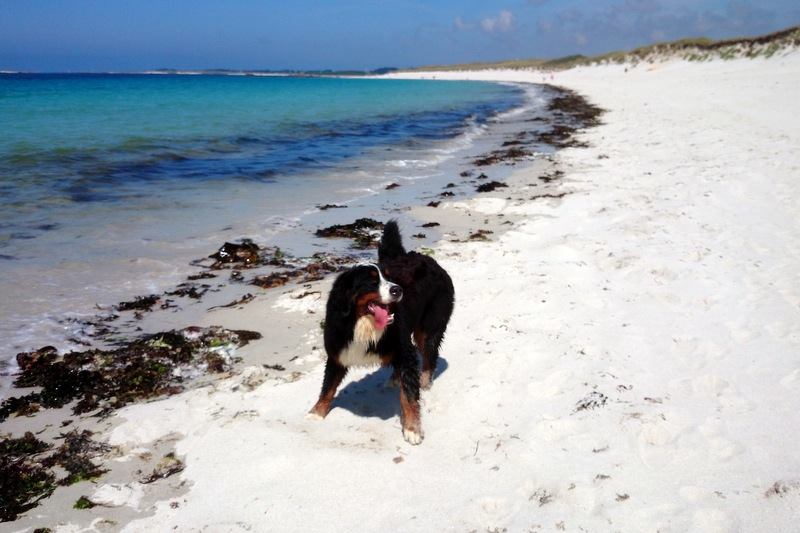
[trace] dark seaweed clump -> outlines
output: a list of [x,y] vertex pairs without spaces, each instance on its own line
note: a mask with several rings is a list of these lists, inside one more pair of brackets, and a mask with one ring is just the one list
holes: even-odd
[[369,218],[360,218],[350,224],[334,225],[325,228],[319,229],[315,232],[316,237],[331,238],[347,238],[354,240],[353,248],[360,249],[377,248],[380,238],[380,233],[383,228],[383,223]]
[[158,295],[149,295],[147,296],[137,296],[133,301],[123,302],[116,305],[116,309],[119,311],[127,311],[131,310],[140,311],[150,311],[155,304],[159,302],[160,296]]
[[0,456],[4,457],[8,456],[12,456],[16,457],[28,455],[34,455],[44,451],[50,448],[48,444],[38,439],[30,432],[26,432],[24,436],[16,439],[7,439],[0,441]]
[[498,188],[504,188],[509,186],[503,182],[495,181],[483,183],[476,188],[476,191],[480,193],[491,192]]
[[585,147],[586,143],[579,141],[573,137],[575,133],[584,128],[595,126],[600,124],[599,118],[604,111],[600,108],[591,104],[587,100],[576,93],[560,88],[560,94],[552,99],[548,104],[548,108],[557,119],[548,131],[538,133],[537,140],[551,145],[557,148],[572,147]]
[[306,283],[322,279],[325,275],[341,271],[353,262],[351,259],[344,257],[339,257],[321,253],[317,253],[312,256],[310,261],[304,264],[293,266],[290,268],[265,275],[260,275],[253,278],[251,284],[264,288],[270,288],[282,286],[291,281],[300,281]]
[[112,350],[95,349],[78,352],[73,351],[59,356],[55,348],[49,346],[33,352],[24,352],[17,355],[17,362],[21,370],[14,383],[18,387],[39,387],[38,391],[19,397],[12,397],[0,404],[0,422],[13,413],[20,415],[35,412],[40,408],[59,408],[77,399],[72,411],[75,415],[99,409],[108,410],[121,407],[138,399],[179,392],[182,388],[182,373],[196,370],[216,372],[226,370],[232,362],[224,349],[242,346],[261,335],[254,332],[225,330],[219,327],[201,328],[191,327],[178,331],[169,331],[147,336]]
[[[18,515],[36,506],[38,501],[51,495],[56,488],[54,475],[46,468],[34,461],[30,460],[31,456],[39,452],[32,451],[28,453],[19,450],[11,451],[9,450],[20,447],[17,441],[24,441],[36,440],[31,433],[26,433],[25,438],[0,440],[0,448],[10,451],[0,452],[0,514],[0,522],[11,521],[16,519]],[[47,449],[47,445],[41,441],[37,441]]]
[[512,148],[496,150],[489,153],[474,160],[473,164],[478,167],[492,165],[502,162],[513,164],[517,161],[532,156],[532,152],[518,147],[512,147]]
[[69,474],[57,483],[63,486],[71,485],[80,481],[94,479],[102,475],[106,470],[94,464],[93,459],[109,451],[109,447],[105,444],[92,440],[92,432],[86,430],[82,431],[74,430],[62,436],[64,442],[54,453],[41,461],[42,465],[49,467],[60,466]]
[[[64,442],[53,451],[51,445],[39,440],[30,432],[19,438],[10,438],[0,441],[0,518],[0,522],[14,520],[22,513],[36,506],[41,499],[49,497],[58,486],[70,485],[83,480],[95,479],[107,471],[93,462],[109,449],[106,445],[93,440],[91,431],[73,431],[60,435]],[[66,472],[66,476],[58,481],[54,470],[57,467]]]
[[258,264],[260,257],[260,248],[251,239],[242,239],[241,243],[234,243],[226,242],[213,254],[208,257],[215,259],[215,263],[210,268],[217,269],[226,264],[234,263],[247,266]]

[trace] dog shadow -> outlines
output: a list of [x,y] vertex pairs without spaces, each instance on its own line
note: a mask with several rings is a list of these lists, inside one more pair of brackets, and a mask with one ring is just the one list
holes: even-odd
[[[339,391],[332,404],[332,409],[341,408],[361,417],[376,417],[386,421],[400,414],[399,388],[386,385],[392,374],[392,367],[383,367],[369,374],[360,380],[351,382]],[[434,376],[433,388],[436,386],[436,382],[449,366],[446,360],[440,356]]]

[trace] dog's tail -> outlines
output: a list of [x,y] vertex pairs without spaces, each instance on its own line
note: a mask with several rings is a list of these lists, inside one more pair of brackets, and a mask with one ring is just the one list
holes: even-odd
[[380,262],[386,259],[392,259],[407,253],[402,244],[402,240],[397,222],[391,219],[384,227],[383,233],[378,250],[378,257]]

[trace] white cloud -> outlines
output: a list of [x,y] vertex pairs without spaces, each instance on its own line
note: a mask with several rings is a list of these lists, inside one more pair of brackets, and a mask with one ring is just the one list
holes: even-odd
[[513,27],[513,14],[509,11],[502,9],[497,17],[490,18],[486,18],[481,21],[481,26],[485,32],[507,32]]

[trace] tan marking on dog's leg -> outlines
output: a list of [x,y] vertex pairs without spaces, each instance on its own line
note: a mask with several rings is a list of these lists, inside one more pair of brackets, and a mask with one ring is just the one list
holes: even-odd
[[405,440],[413,445],[417,445],[421,443],[424,437],[423,432],[421,427],[419,402],[409,399],[401,387],[400,395],[401,411],[403,434]]
[[428,390],[431,388],[433,379],[431,362],[425,347],[426,336],[424,332],[420,331],[415,331],[413,335],[415,344],[422,355],[422,368],[420,376],[420,388],[423,390]]

